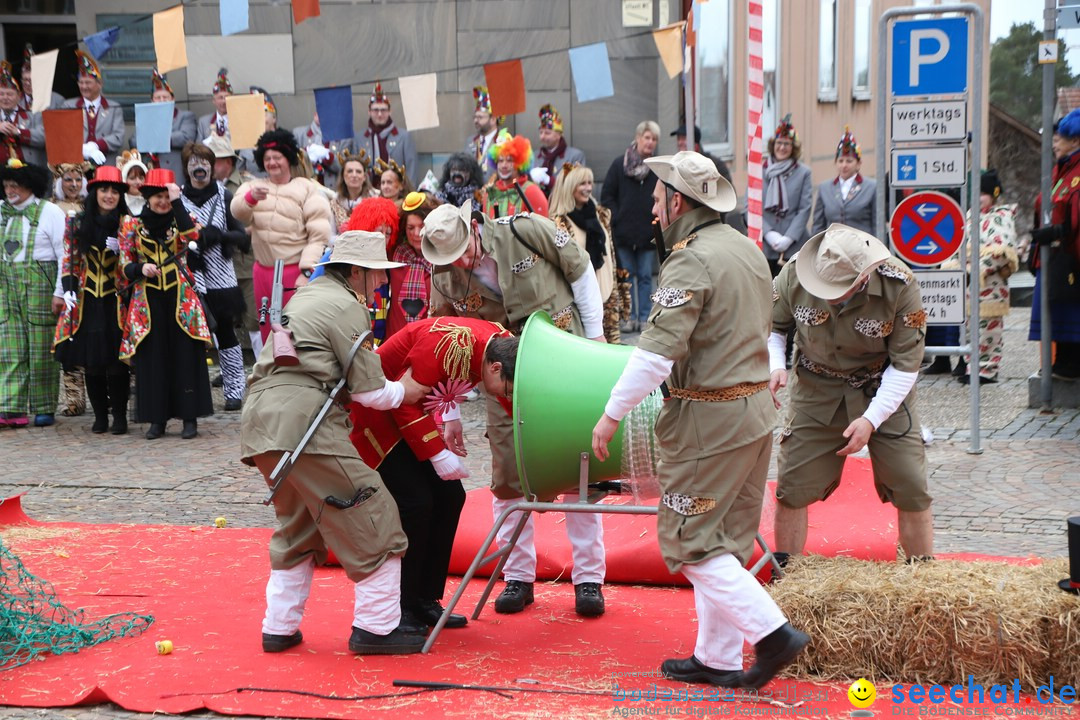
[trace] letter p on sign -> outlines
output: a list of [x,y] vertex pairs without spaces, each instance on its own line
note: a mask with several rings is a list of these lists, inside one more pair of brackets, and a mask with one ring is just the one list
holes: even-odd
[[923,20],[898,21],[893,24],[890,35],[892,48],[891,93],[895,96],[917,96],[959,94],[966,92],[968,77],[968,17],[952,17]]

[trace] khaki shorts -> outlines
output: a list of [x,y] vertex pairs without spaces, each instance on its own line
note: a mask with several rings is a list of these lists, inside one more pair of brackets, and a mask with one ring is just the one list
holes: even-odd
[[[788,434],[781,437],[778,465],[777,501],[785,507],[801,508],[827,498],[840,484],[845,458],[835,454],[848,443],[842,434],[849,424],[845,403],[841,402],[829,425],[824,425],[797,410],[793,412]],[[928,509],[932,502],[927,486],[927,464],[918,416],[913,408],[908,415],[904,405],[871,434],[868,444],[877,494],[882,502],[891,502],[899,511],[916,512]]]

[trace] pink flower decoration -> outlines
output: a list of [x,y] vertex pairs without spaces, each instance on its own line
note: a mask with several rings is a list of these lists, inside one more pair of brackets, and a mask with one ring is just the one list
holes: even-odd
[[441,414],[456,407],[458,403],[464,401],[468,392],[474,385],[464,380],[453,379],[445,383],[439,383],[427,397],[422,408],[427,412]]

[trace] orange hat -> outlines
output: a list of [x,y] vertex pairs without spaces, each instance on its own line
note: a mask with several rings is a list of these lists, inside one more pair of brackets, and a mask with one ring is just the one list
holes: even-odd
[[156,68],[152,68],[152,78],[153,88],[152,92],[156,92],[163,89],[169,92],[169,94],[175,98],[175,94],[163,75]]

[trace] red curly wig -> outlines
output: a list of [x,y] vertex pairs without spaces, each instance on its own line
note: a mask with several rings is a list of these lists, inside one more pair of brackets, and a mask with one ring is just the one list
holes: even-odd
[[399,212],[395,203],[387,198],[373,197],[362,200],[353,210],[350,217],[343,230],[350,230],[374,232],[379,227],[386,225],[390,227],[390,232],[387,238],[387,249],[391,248],[395,245],[398,233],[399,221]]
[[520,175],[527,172],[533,164],[533,153],[529,139],[520,135],[510,136],[505,131],[498,136],[489,149],[489,156],[496,164],[501,157],[510,156],[513,160],[515,168]]

